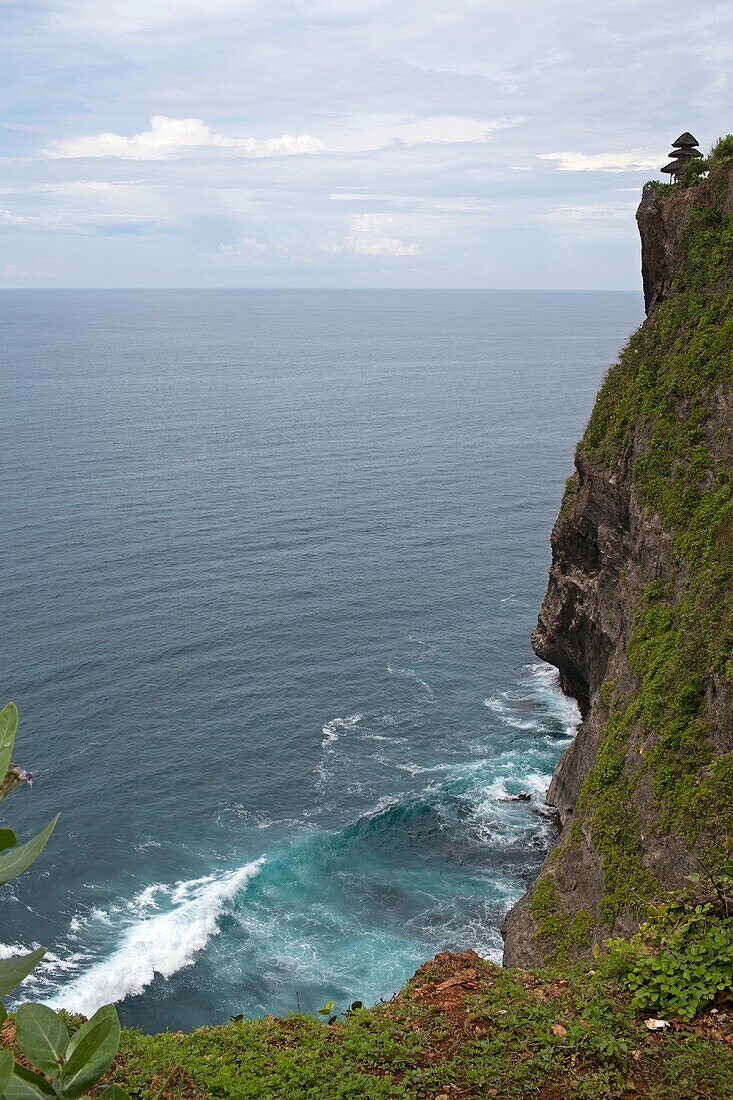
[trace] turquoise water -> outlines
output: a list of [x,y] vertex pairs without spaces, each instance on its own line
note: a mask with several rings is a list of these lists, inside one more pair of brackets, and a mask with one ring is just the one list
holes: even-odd
[[548,539],[574,449],[604,370],[641,316],[636,295],[497,292],[41,291],[0,294],[4,426],[0,443],[2,534],[0,694],[19,703],[22,722],[16,755],[37,780],[2,806],[20,833],[28,833],[60,809],[62,820],[44,858],[5,895],[0,912],[5,954],[41,941],[51,951],[27,992],[83,1012],[115,999],[124,1020],[149,1029],[189,1027],[247,1014],[389,997],[420,962],[439,949],[471,947],[499,959],[501,918],[532,877],[553,835],[543,796],[551,769],[574,732],[577,714],[528,645],[549,565]]

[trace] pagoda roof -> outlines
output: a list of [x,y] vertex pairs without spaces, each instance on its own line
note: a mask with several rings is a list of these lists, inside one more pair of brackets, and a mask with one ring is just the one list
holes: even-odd
[[673,148],[669,155],[670,157],[685,160],[696,158],[702,158],[702,153],[697,149],[686,147],[677,149]]
[[659,170],[663,173],[667,173],[671,174],[678,173],[684,168],[685,162],[684,160],[673,160]]
[[697,146],[699,141],[689,132],[684,132],[672,143],[674,148],[678,147]]

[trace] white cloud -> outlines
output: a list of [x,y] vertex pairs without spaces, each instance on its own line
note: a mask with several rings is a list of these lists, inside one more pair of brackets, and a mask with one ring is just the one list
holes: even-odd
[[220,245],[220,254],[226,256],[243,256],[266,253],[270,250],[270,245],[251,237],[243,237],[234,244],[228,243]]
[[0,210],[0,222],[16,227],[73,234],[108,233],[148,233],[156,229],[165,229],[177,223],[177,214],[164,189],[142,180],[120,180],[116,181],[73,179],[32,184],[24,189],[3,189],[8,204]]
[[378,232],[390,226],[394,223],[394,219],[390,214],[382,213],[363,213],[353,215],[350,219],[350,225],[353,233],[361,234]]
[[233,14],[249,5],[241,0],[105,0],[101,3],[97,0],[56,0],[50,13],[52,25],[107,35],[132,34],[158,26],[163,26],[182,21]]
[[542,220],[551,223],[576,223],[599,222],[606,225],[614,222],[626,225],[633,222],[634,206],[614,205],[602,203],[588,203],[583,204],[559,206],[542,214]]
[[56,143],[46,151],[46,155],[53,158],[119,158],[141,160],[163,159],[182,153],[190,153],[196,149],[225,149],[259,157],[298,153],[313,153],[323,151],[324,147],[321,141],[309,134],[293,135],[285,134],[280,137],[261,140],[250,138],[233,138],[212,132],[203,120],[196,118],[172,118],[157,114],[150,119],[150,129],[129,137],[111,132],[105,132]]
[[539,154],[539,159],[557,161],[560,171],[582,171],[623,172],[658,168],[660,161],[660,153],[651,153],[639,150],[624,153],[587,154],[576,152],[559,152]]
[[343,249],[352,251],[358,255],[373,257],[415,257],[420,255],[419,247],[415,244],[407,244],[398,238],[384,236],[375,238],[358,236],[350,236],[345,239]]
[[365,152],[377,150],[399,143],[410,145],[421,144],[445,144],[482,143],[490,140],[494,132],[515,126],[524,119],[516,118],[489,120],[452,115],[448,116],[433,116],[409,122],[398,120],[393,116],[379,116],[345,120],[327,136],[329,149],[340,152]]
[[394,219],[390,214],[380,213],[353,214],[349,220],[350,232],[339,244],[329,243],[321,246],[321,250],[330,253],[348,252],[367,257],[386,257],[395,258],[416,257],[422,255],[416,243],[408,243],[397,237],[387,235],[383,232],[394,224]]

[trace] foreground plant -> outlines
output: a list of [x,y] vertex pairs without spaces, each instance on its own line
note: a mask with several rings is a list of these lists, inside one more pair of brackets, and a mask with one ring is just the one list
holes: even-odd
[[610,962],[623,987],[633,992],[633,1005],[640,1010],[692,1020],[699,1012],[718,1000],[729,999],[733,991],[733,920],[724,909],[708,901],[701,902],[687,894],[669,903],[651,906],[648,918],[630,940],[613,940],[609,942]]
[[[22,1054],[34,1069],[16,1060],[10,1050],[0,1052],[0,1099],[5,1100],[35,1100],[52,1097],[68,1100],[85,1096],[111,1066],[119,1046],[120,1028],[117,1012],[112,1005],[102,1007],[71,1036],[62,1017],[45,1005],[25,1003],[18,1008],[15,1015],[16,1042]],[[43,850],[58,820],[58,815],[38,835],[19,846],[13,829],[0,827],[0,886],[5,885],[32,865]],[[15,787],[30,780],[30,775],[11,760],[18,722],[17,708],[10,702],[0,712],[0,800],[4,799]],[[0,960],[0,997],[6,996],[33,971],[45,954],[43,947],[27,954]],[[102,1095],[109,1100],[126,1100],[127,1094],[116,1084],[103,1089]],[[0,1026],[7,1020],[7,1011],[0,1002]]]

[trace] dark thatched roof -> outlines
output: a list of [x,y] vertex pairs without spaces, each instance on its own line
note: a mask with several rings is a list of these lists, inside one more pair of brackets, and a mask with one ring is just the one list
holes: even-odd
[[663,173],[673,174],[681,172],[685,165],[685,161],[681,160],[673,160],[659,170]]
[[680,147],[695,146],[699,144],[696,138],[689,132],[684,132],[672,143],[674,148]]
[[673,148],[669,155],[672,158],[677,158],[683,160],[688,160],[702,157],[702,153],[697,149],[687,147],[683,148]]

